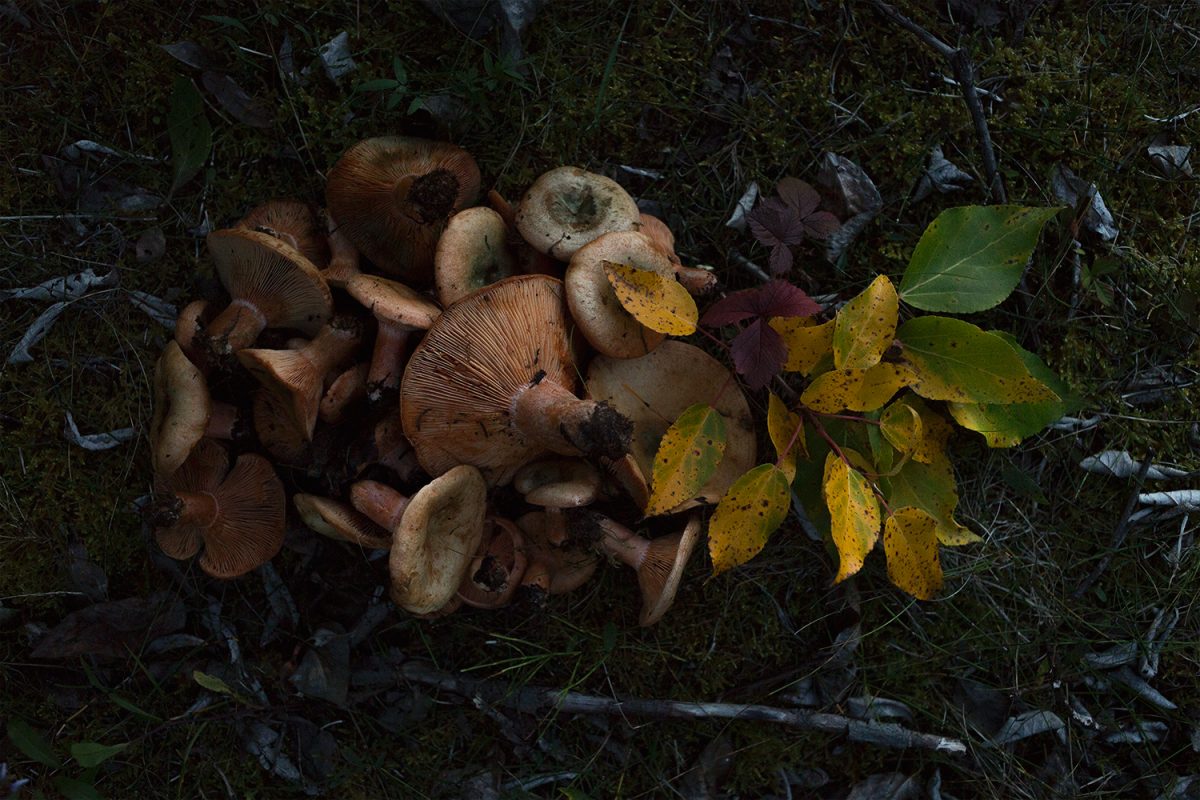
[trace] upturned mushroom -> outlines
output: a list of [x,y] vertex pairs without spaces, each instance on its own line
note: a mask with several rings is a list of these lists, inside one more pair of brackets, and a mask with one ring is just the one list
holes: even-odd
[[161,475],[169,475],[182,465],[202,437],[233,439],[239,422],[238,409],[227,403],[213,402],[203,374],[186,356],[176,341],[170,341],[156,364],[154,379],[154,407],[150,430],[154,471]]
[[219,277],[232,298],[230,303],[207,327],[201,342],[212,356],[219,360],[253,344],[260,333],[268,327],[294,328],[312,337],[328,321],[332,312],[332,300],[328,287],[315,266],[298,251],[281,240],[262,232],[239,229],[229,229],[210,232],[207,241]]
[[575,375],[561,281],[547,276],[514,276],[469,295],[445,310],[410,357],[401,386],[401,417],[405,434],[414,447],[423,469],[437,476],[458,464],[472,464],[481,470],[490,485],[505,485],[520,466],[546,452],[577,456],[620,458],[629,448],[630,423],[606,404],[581,399],[574,394]]
[[490,525],[481,542],[480,550],[469,566],[464,580],[458,591],[458,595],[466,604],[476,608],[491,609],[503,607],[510,602],[520,586],[528,564],[523,535],[514,523],[501,517],[491,517],[488,521]]
[[368,398],[376,404],[386,397],[394,397],[402,375],[405,349],[410,332],[428,329],[442,313],[435,303],[401,283],[376,276],[363,274],[348,280],[344,287],[348,293],[375,316],[378,326],[368,377]]
[[312,494],[298,493],[293,496],[293,503],[305,525],[315,532],[335,540],[346,541],[371,549],[390,549],[392,534],[363,514],[346,503]]
[[612,405],[634,422],[631,452],[644,476],[652,476],[655,455],[663,435],[681,412],[695,403],[707,402],[723,415],[726,433],[726,449],[717,469],[694,498],[683,498],[676,510],[719,500],[734,481],[756,464],[756,437],[753,418],[744,395],[733,376],[725,366],[699,348],[676,340],[668,340],[650,354],[634,359],[596,357],[589,365],[586,384],[589,396]]
[[333,323],[322,328],[314,339],[300,350],[273,350],[248,348],[238,351],[238,360],[250,371],[263,387],[277,395],[288,409],[295,424],[311,440],[318,416],[325,376],[352,354],[360,340],[360,326],[354,318],[339,317]]
[[622,307],[605,273],[605,262],[612,262],[652,272],[674,280],[674,270],[666,255],[643,234],[635,231],[618,231],[600,236],[573,255],[565,275],[566,296],[572,318],[589,343],[600,353],[617,358],[635,358],[654,350],[667,336],[646,327]]
[[540,176],[522,198],[515,212],[516,224],[522,236],[537,250],[563,261],[571,259],[575,251],[607,232],[636,230],[641,217],[636,202],[619,184],[607,177],[572,166],[563,166],[549,171]]
[[452,217],[438,241],[435,256],[435,284],[438,301],[446,307],[465,295],[516,273],[516,266],[506,244],[507,228],[500,214],[488,207],[481,206],[463,210]]
[[480,174],[474,159],[464,150],[450,144],[403,136],[365,139],[349,149],[329,172],[326,193],[329,210],[350,242],[382,271],[397,276],[412,287],[423,288],[431,284],[436,243],[451,216],[474,203],[480,191]]
[[317,268],[323,268],[328,263],[330,252],[323,223],[317,211],[312,205],[296,199],[274,199],[260,205],[253,209],[237,223],[236,227],[265,233],[281,240],[300,252]]
[[566,525],[563,510],[591,505],[599,495],[601,484],[601,474],[594,465],[580,459],[555,458],[535,461],[525,465],[516,472],[513,479],[513,488],[522,494],[527,503],[544,508],[547,514],[548,534],[551,540],[560,543],[566,539]]
[[594,536],[597,546],[606,554],[635,570],[643,602],[638,625],[645,627],[658,622],[674,602],[685,566],[697,543],[701,526],[699,513],[693,512],[683,530],[678,533],[652,539],[639,536],[628,528],[605,516],[588,512],[579,512],[571,521],[584,528],[594,527],[598,529]]
[[176,559],[190,558],[203,548],[199,563],[202,570],[216,578],[233,578],[251,571],[272,558],[279,550],[284,539],[285,507],[286,497],[282,483],[267,460],[257,455],[245,454],[238,457],[232,471],[228,471],[228,456],[219,444],[206,439],[198,444],[187,461],[173,475],[156,479],[155,498],[147,512],[158,543],[165,553]]
[[542,591],[549,595],[563,594],[577,589],[590,579],[598,567],[599,559],[595,553],[570,541],[560,542],[549,532],[548,519],[545,512],[537,511],[524,514],[515,521],[524,535],[525,548],[528,564],[521,584]]

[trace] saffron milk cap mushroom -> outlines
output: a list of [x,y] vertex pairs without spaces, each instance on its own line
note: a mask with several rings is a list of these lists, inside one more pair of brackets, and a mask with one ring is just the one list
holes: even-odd
[[361,274],[347,281],[345,287],[347,292],[374,315],[379,323],[368,378],[368,393],[371,401],[377,401],[386,394],[393,396],[399,386],[403,368],[403,356],[408,337],[412,331],[428,329],[442,312],[436,303],[403,284],[376,276]]
[[537,250],[560,260],[567,261],[582,247],[602,235],[611,231],[635,230],[641,217],[635,200],[618,184],[610,178],[572,166],[564,166],[550,170],[539,177],[526,193],[516,209],[515,220],[522,237]]
[[323,222],[314,206],[296,199],[274,199],[257,206],[238,222],[236,227],[266,233],[280,239],[300,252],[317,268],[324,268],[328,262],[330,253]]
[[435,283],[438,300],[444,307],[474,291],[516,273],[516,266],[506,244],[507,226],[499,213],[484,205],[463,210],[451,217],[437,244],[435,258]]
[[312,494],[298,493],[293,496],[293,503],[305,525],[315,532],[330,538],[349,542],[373,549],[390,549],[392,539],[391,532],[376,524],[369,518],[346,503]]
[[472,561],[462,584],[458,590],[458,596],[469,606],[488,609],[503,607],[510,602],[521,584],[528,562],[524,546],[524,536],[514,523],[501,517],[491,517],[480,547],[480,551]]

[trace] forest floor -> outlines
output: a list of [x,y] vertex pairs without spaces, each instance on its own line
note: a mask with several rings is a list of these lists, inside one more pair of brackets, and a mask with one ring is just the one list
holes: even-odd
[[[990,202],[973,121],[944,59],[861,0],[545,4],[513,57],[498,29],[469,38],[418,4],[275,3],[82,3],[0,4],[0,154],[0,289],[91,269],[116,279],[68,302],[29,362],[0,365],[0,758],[11,779],[32,780],[19,796],[244,798],[320,793],[341,797],[815,797],[884,797],[883,778],[911,781],[896,797],[1194,797],[1200,788],[1200,554],[1187,513],[1134,525],[1115,547],[1112,540],[1136,481],[1086,473],[1079,461],[1106,449],[1200,470],[1197,406],[1200,192],[1195,178],[1147,151],[1200,141],[1200,7],[1193,3],[1033,2],[1027,15],[995,2],[899,3],[920,25],[970,54],[1009,203],[1058,206],[1051,177],[1061,165],[1098,188],[1117,234],[1106,238],[1050,224],[1017,296],[977,320],[1009,331],[1065,378],[1085,401],[1076,421],[1000,450],[963,431],[951,446],[961,494],[958,516],[983,542],[942,552],[947,585],[937,601],[917,602],[890,584],[881,558],[839,586],[830,553],[790,520],[752,563],[712,579],[707,555],[693,559],[675,606],[658,626],[637,628],[637,588],[628,571],[609,567],[578,593],[427,621],[374,610],[387,565],[294,530],[271,571],[221,583],[157,555],[134,503],[152,489],[147,441],[153,365],[171,333],[135,304],[139,291],[179,306],[215,286],[203,236],[272,196],[323,202],[325,173],[347,147],[365,137],[396,133],[451,139],[475,155],[487,186],[515,198],[545,169],[568,163],[613,176],[670,223],[685,262],[713,265],[727,290],[755,286],[767,251],[727,223],[751,181],[766,194],[785,175],[813,181],[827,151],[854,160],[878,185],[884,207],[836,265],[810,253],[791,277],[812,293],[852,297],[877,273],[898,277],[924,227],[945,207]],[[966,753],[891,748],[754,720],[661,720],[518,711],[395,677],[414,658],[454,675],[603,696],[810,707],[845,716],[871,714],[965,743]],[[200,173],[173,190],[170,94],[179,77],[202,85],[213,148]],[[125,658],[32,659],[31,648],[69,613],[91,607],[78,640],[126,625],[148,640]],[[48,303],[9,299],[0,306],[0,343],[6,356]],[[936,147],[972,179],[920,200],[914,192]],[[131,429],[112,449],[88,451],[63,436],[68,414],[84,434]],[[318,51],[345,31],[354,69],[332,79]],[[154,613],[175,638],[151,642],[143,616]],[[340,704],[311,697],[350,676]],[[1079,597],[1074,591],[1103,558],[1108,566]],[[765,420],[766,397],[750,393],[754,413]],[[1188,476],[1152,488],[1191,488]]]

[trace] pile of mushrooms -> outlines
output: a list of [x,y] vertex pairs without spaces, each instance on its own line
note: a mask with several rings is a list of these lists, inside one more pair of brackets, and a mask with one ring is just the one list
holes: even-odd
[[[208,234],[208,252],[228,299],[199,299],[184,308],[155,370],[151,442],[156,490],[146,514],[161,550],[178,560],[198,556],[199,569],[219,579],[245,574],[273,557],[282,547],[289,517],[346,547],[387,551],[392,600],[411,614],[435,618],[464,605],[494,609],[512,603],[520,589],[556,595],[585,584],[604,557],[635,569],[643,600],[640,624],[652,625],[669,609],[701,530],[697,505],[717,500],[733,479],[755,463],[755,441],[749,407],[728,370],[701,350],[645,328],[622,308],[603,273],[606,260],[675,277],[695,294],[712,289],[711,271],[682,266],[666,224],[645,214],[617,182],[575,167],[559,167],[541,176],[514,207],[492,190],[480,206],[481,176],[473,158],[457,146],[407,137],[380,137],[355,144],[329,172],[324,211],[298,200],[273,200],[253,210],[233,227]],[[729,433],[726,461],[704,488],[647,538],[629,528],[642,518],[652,460],[663,431],[684,407],[712,399],[717,386]]]

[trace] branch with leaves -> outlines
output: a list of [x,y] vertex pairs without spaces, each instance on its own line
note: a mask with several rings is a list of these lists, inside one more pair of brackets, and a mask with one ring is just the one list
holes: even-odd
[[[982,434],[990,447],[1010,447],[1072,410],[1075,401],[1068,387],[1036,356],[1003,331],[988,331],[952,316],[913,315],[910,310],[960,314],[985,310],[1001,303],[1017,286],[1045,225],[1060,209],[1007,206],[949,208],[927,226],[897,286],[882,274],[828,319],[820,320],[821,307],[797,287],[781,279],[722,298],[699,317],[691,299],[669,289],[670,279],[639,272],[637,287],[615,267],[608,274],[624,307],[651,329],[678,335],[698,329],[724,348],[749,389],[760,390],[778,378],[799,395],[791,404],[769,391],[767,425],[776,458],[752,468],[731,483],[711,518],[707,539],[716,575],[756,557],[787,516],[795,493],[815,527],[827,537],[840,557],[835,583],[856,574],[881,538],[890,581],[916,598],[932,599],[943,586],[939,549],[979,541],[955,518],[958,496],[947,444],[955,425]],[[661,439],[653,464],[647,516],[672,512],[683,498],[695,497],[723,463],[727,426],[714,403],[693,405],[678,416]],[[777,230],[772,248],[787,247],[794,238]],[[738,328],[728,345],[717,336],[720,328]],[[816,205],[800,204],[812,216]]]

